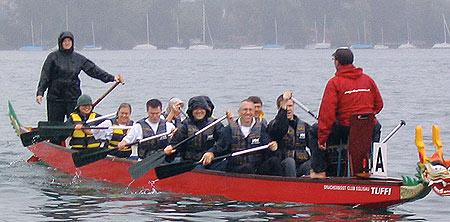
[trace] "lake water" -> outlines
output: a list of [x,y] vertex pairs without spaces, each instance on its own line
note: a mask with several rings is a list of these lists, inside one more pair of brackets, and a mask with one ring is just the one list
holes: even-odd
[[[129,189],[121,185],[71,176],[41,163],[26,163],[32,153],[22,146],[10,125],[7,113],[7,100],[11,101],[22,124],[28,126],[36,126],[37,121],[46,119],[45,106],[35,103],[35,94],[42,64],[49,52],[0,51],[1,82],[0,112],[4,126],[0,128],[2,135],[0,139],[0,221],[117,221],[121,220],[146,221],[259,221],[352,220],[387,221],[412,220],[449,221],[450,198],[441,197],[432,192],[424,199],[379,211],[372,211],[339,206],[323,206],[286,203],[264,203],[240,202],[212,196],[193,196],[146,190]],[[276,97],[287,90],[293,90],[295,97],[316,113],[327,81],[335,72],[331,57],[333,50],[297,50],[251,51],[229,50],[199,51],[110,51],[80,52],[110,73],[124,75],[126,84],[119,86],[96,107],[96,111],[104,114],[114,112],[120,103],[129,102],[133,107],[133,120],[146,116],[145,103],[149,98],[158,98],[166,105],[169,98],[175,96],[187,101],[191,96],[206,95],[211,97],[216,107],[214,111],[215,116],[222,116],[227,109],[236,110],[240,101],[250,95],[259,95],[264,103],[263,109],[269,121],[276,115]],[[433,151],[431,140],[431,126],[436,123],[440,128],[444,154],[450,155],[450,50],[419,49],[415,50],[355,50],[355,65],[359,66],[377,82],[384,101],[384,109],[377,117],[383,126],[383,139],[403,118],[407,123],[388,143],[388,165],[389,176],[398,178],[402,175],[413,177],[418,159],[417,149],[414,143],[414,128],[421,124],[424,128],[424,140],[429,156]],[[83,92],[90,95],[95,100],[113,84],[92,80],[85,73],[81,74]],[[296,114],[306,122],[313,123],[314,119],[297,107]]]

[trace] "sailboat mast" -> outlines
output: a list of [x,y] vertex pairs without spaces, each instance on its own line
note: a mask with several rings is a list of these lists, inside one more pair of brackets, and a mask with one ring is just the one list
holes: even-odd
[[35,45],[34,38],[34,29],[33,22],[31,19],[31,35],[32,45],[34,46]]
[[278,37],[277,24],[277,20],[275,20],[275,35],[276,39],[275,40],[275,44],[278,45]]
[[367,40],[366,27],[366,21],[364,18],[363,22],[364,34],[364,44],[367,44]]
[[446,21],[444,14],[442,14],[444,25],[444,43],[447,43],[447,32],[450,37],[450,33],[447,22]]
[[205,5],[203,4],[202,16],[203,22],[203,31],[202,40],[203,44],[206,44],[205,40],[206,32],[206,24],[205,9]]
[[326,15],[324,15],[324,20],[323,35],[323,43],[325,43],[326,35]]
[[43,46],[43,24],[41,23],[40,38],[40,46]]
[[148,12],[146,15],[146,30],[147,40],[147,44],[150,44],[149,37],[149,23]]
[[95,38],[94,25],[93,21],[91,22],[92,32],[93,42],[93,46],[97,45],[95,43]]
[[68,7],[66,4],[66,30],[69,30],[68,17]]
[[176,25],[177,39],[177,43],[180,44],[180,40],[179,29],[179,18],[177,14],[176,21]]
[[382,39],[382,45],[384,45],[384,31],[382,27],[381,29],[381,33],[382,37],[381,35]]
[[315,30],[315,41],[317,44],[319,40],[318,39],[318,32],[317,27],[317,23],[315,20],[314,24]]

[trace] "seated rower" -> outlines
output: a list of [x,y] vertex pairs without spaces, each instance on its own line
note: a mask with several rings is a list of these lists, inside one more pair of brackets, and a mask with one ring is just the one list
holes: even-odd
[[90,119],[92,119],[101,116],[94,112],[93,113],[92,99],[87,95],[83,94],[78,98],[76,106],[75,111],[71,113],[67,121],[65,121],[75,125],[75,127],[69,144],[72,149],[98,148],[100,145],[100,141],[96,139],[92,134],[91,129],[81,129],[85,126],[85,122]]
[[[203,165],[210,165],[214,157],[237,151],[248,149],[264,145],[269,144],[269,149],[259,151],[242,156],[232,157],[224,161],[226,164],[226,171],[231,172],[253,174],[281,175],[280,159],[276,156],[275,152],[278,146],[276,141],[271,141],[265,126],[254,118],[254,103],[247,99],[241,102],[238,112],[239,118],[235,121],[229,121],[230,124],[224,127],[216,144],[204,154],[201,160]],[[228,110],[227,113],[227,117],[231,119],[233,117],[233,113]]]
[[275,118],[268,123],[268,130],[270,137],[278,142],[278,146],[279,148],[277,152],[281,159],[281,164],[283,171],[283,176],[292,177],[296,177],[305,175],[309,175],[310,169],[310,155],[306,149],[306,147],[317,146],[317,141],[312,139],[310,135],[311,126],[298,118],[294,113],[294,103],[292,99],[292,91],[288,91],[278,97],[276,103],[277,101],[278,112]]
[[[173,146],[187,138],[193,135],[200,130],[214,121],[211,117],[211,112],[207,102],[203,96],[195,96],[190,99],[188,103],[188,108],[187,112],[188,118],[183,121],[182,124],[175,133],[169,145],[163,150],[167,156],[166,160],[170,162],[174,159],[175,155],[173,155],[177,150],[173,149]],[[218,138],[219,132],[223,127],[222,123],[218,123],[218,124],[210,128],[201,134],[195,137],[191,140],[185,143],[179,147],[179,154],[182,160],[190,160],[199,161],[205,152],[214,145]],[[216,170],[220,170],[219,168],[215,168]]]
[[174,97],[169,100],[169,102],[165,112],[163,112],[162,115],[166,121],[170,122],[178,128],[181,126],[181,122],[182,122],[181,118],[182,110],[181,110],[184,106],[184,105],[183,101],[177,98]]
[[[167,132],[173,131],[176,129],[173,124],[165,120],[160,118],[162,110],[162,103],[157,99],[150,99],[146,104],[147,114],[148,112],[148,117],[142,119],[136,122],[126,135],[118,145],[119,150],[129,149],[126,145],[142,139]],[[166,136],[164,136],[150,141],[146,141],[138,145],[138,154],[139,158],[143,159],[166,147],[169,142],[169,138]]]
[[[129,129],[94,129],[91,130],[93,134],[96,139],[106,140],[106,143],[101,147],[106,147],[110,149],[116,149],[120,141],[127,135]],[[119,126],[123,127],[128,126],[132,126],[134,122],[130,119],[131,113],[131,105],[127,103],[122,103],[119,107],[115,118],[104,121],[100,124],[96,126],[100,127],[104,127]],[[131,151],[130,147],[125,149],[110,151],[109,155],[125,158],[129,157],[131,155]]]
[[261,121],[263,125],[267,126],[267,121],[264,117],[264,112],[262,111],[263,103],[259,96],[251,96],[247,98],[255,104],[255,113],[254,117],[259,121]]

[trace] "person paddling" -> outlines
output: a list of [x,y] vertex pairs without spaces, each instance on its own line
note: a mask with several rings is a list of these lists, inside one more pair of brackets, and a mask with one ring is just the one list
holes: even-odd
[[98,148],[100,145],[100,141],[96,139],[92,134],[91,129],[81,129],[86,126],[86,120],[93,119],[100,116],[100,115],[93,111],[92,100],[88,95],[83,94],[78,98],[75,111],[70,114],[69,119],[65,122],[75,125],[69,145],[70,145],[72,149],[77,149]]
[[[310,176],[313,178],[326,178],[326,171],[331,171],[327,163],[329,158],[327,150],[329,145],[339,145],[341,140],[346,145],[350,129],[350,117],[356,113],[370,113],[377,114],[383,109],[383,102],[378,87],[372,78],[365,74],[361,68],[356,68],[353,64],[354,55],[350,49],[346,48],[339,48],[332,54],[333,60],[336,70],[335,76],[328,81],[325,89],[320,107],[318,121],[318,148],[312,150],[312,167],[313,171]],[[375,118],[376,123],[374,127],[373,141],[379,141],[381,132],[381,126]]]
[[106,83],[114,81],[124,83],[124,81],[118,76],[115,77],[94,64],[93,62],[82,55],[74,51],[74,37],[71,32],[65,31],[60,34],[58,40],[58,50],[50,53],[47,57],[43,65],[36,93],[36,103],[41,104],[43,100],[44,93],[48,88],[47,97],[47,113],[48,121],[64,122],[65,117],[69,117],[70,113],[74,110],[78,98],[81,94],[79,74],[83,71],[92,78],[98,79]]
[[250,96],[247,98],[255,104],[255,116],[256,120],[261,121],[263,125],[267,126],[267,121],[264,117],[264,112],[262,111],[263,103],[260,97],[256,96]]
[[226,113],[229,119],[229,123],[221,132],[218,140],[213,147],[208,150],[203,156],[201,161],[204,166],[211,164],[213,159],[218,156],[228,154],[232,152],[249,149],[259,146],[269,144],[269,150],[263,150],[244,156],[231,157],[225,161],[225,170],[228,172],[255,174],[281,175],[280,159],[275,155],[275,151],[278,149],[278,145],[276,141],[272,141],[267,133],[266,126],[254,118],[254,103],[246,98],[241,103],[238,111],[239,117],[237,120],[233,121],[232,119],[234,115],[229,109]]
[[[214,121],[214,120],[211,116],[211,108],[204,96],[194,96],[188,102],[188,109],[187,111],[188,117],[182,124],[174,135],[169,145],[163,150],[167,156],[166,158],[169,162],[173,161],[176,152],[178,152],[182,160],[190,160],[199,161],[205,152],[214,145],[218,138],[220,130],[224,127],[221,122],[201,134],[195,137],[178,148],[180,152],[172,147],[200,130]],[[219,167],[212,167],[217,170],[222,169]]]
[[278,108],[278,112],[275,118],[268,123],[268,130],[270,137],[278,142],[279,148],[277,152],[282,161],[281,163],[283,171],[283,176],[292,177],[307,175],[309,175],[311,162],[310,155],[306,149],[307,147],[311,149],[312,146],[317,146],[317,140],[313,139],[310,132],[312,128],[309,124],[299,119],[294,113],[295,108],[292,98],[292,91],[286,91],[278,97],[276,102]]
[[[101,147],[106,147],[110,149],[115,149],[109,152],[109,155],[125,158],[131,156],[131,148],[121,149],[120,150],[116,149],[119,143],[126,136],[130,129],[91,129],[92,132],[95,138],[101,140],[105,141],[105,145]],[[108,128],[112,126],[121,126],[119,127],[132,126],[134,122],[130,119],[132,110],[130,103],[122,103],[119,107],[115,118],[104,121],[96,127],[103,127]]]
[[[161,118],[162,108],[162,104],[160,100],[156,99],[151,99],[147,101],[146,106],[148,117],[142,119],[136,122],[127,134],[118,145],[119,150],[129,149],[128,144],[153,136],[164,133],[169,132],[173,132],[176,128],[173,124]],[[138,154],[139,158],[143,159],[166,147],[169,142],[169,136],[164,136],[157,139],[152,140],[141,143],[138,146]]]

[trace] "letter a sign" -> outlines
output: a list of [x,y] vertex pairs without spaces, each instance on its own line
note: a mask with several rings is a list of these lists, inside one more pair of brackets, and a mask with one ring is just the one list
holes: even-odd
[[373,162],[371,175],[383,177],[387,177],[387,144],[385,143],[373,143],[372,164]]

